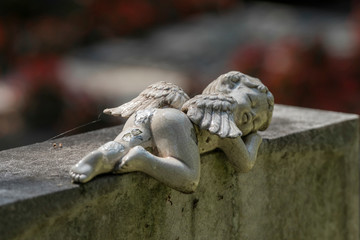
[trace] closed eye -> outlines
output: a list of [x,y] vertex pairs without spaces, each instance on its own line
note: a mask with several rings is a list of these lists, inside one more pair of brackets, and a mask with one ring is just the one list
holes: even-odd
[[254,106],[254,103],[251,97],[249,97],[251,96],[247,94],[247,96],[249,99],[251,103],[251,106]]

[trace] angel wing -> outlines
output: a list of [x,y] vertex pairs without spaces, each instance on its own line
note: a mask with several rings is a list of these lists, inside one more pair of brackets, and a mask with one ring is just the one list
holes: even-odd
[[135,112],[142,109],[157,108],[171,107],[172,108],[181,109],[182,106],[189,98],[187,94],[181,88],[174,84],[162,81],[151,85],[147,87],[144,91],[139,94],[139,96],[128,102],[120,106],[115,108],[105,109],[103,113],[115,116],[129,117]]
[[234,118],[234,111],[236,107],[236,100],[229,96],[221,94],[201,94],[203,95],[198,95],[186,102],[182,108],[182,112],[183,110],[194,124],[198,125],[202,129],[208,129],[211,133],[216,134],[222,138],[226,137],[230,137],[234,138],[242,135],[242,132],[238,128],[235,123]]

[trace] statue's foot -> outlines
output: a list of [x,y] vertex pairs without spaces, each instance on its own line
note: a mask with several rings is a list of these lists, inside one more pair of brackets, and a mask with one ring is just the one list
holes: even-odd
[[142,146],[136,146],[129,150],[129,151],[122,159],[119,165],[117,166],[116,167],[114,172],[119,173],[131,172],[141,170],[142,165],[146,160],[148,158],[149,152],[145,150]]
[[94,151],[85,157],[74,166],[71,168],[70,172],[73,182],[84,183],[88,182],[89,181],[96,176],[103,173],[111,172],[113,169],[115,164],[108,161],[100,151]]

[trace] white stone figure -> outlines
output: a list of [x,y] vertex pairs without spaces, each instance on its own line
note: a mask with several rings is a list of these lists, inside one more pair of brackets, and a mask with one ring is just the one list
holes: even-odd
[[248,172],[254,165],[257,156],[257,152],[262,140],[256,130],[264,130],[270,125],[274,103],[274,99],[272,95],[261,81],[241,73],[233,71],[219,77],[207,86],[203,93],[190,99],[182,89],[171,83],[159,82],[150,86],[133,100],[118,107],[104,110],[104,113],[116,116],[129,117],[122,131],[113,141],[109,142],[87,155],[72,168],[70,173],[74,182],[84,183],[89,181],[97,175],[105,173],[122,173],[140,171],[149,175],[169,186],[181,192],[190,193],[194,191],[198,185],[200,174],[200,154],[219,148],[223,151],[236,170],[240,172]]

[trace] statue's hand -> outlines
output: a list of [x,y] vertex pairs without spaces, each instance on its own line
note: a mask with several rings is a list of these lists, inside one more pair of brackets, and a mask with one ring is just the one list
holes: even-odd
[[247,135],[243,138],[244,142],[249,143],[251,142],[252,143],[260,144],[262,141],[262,137],[256,132],[252,133],[251,133]]

